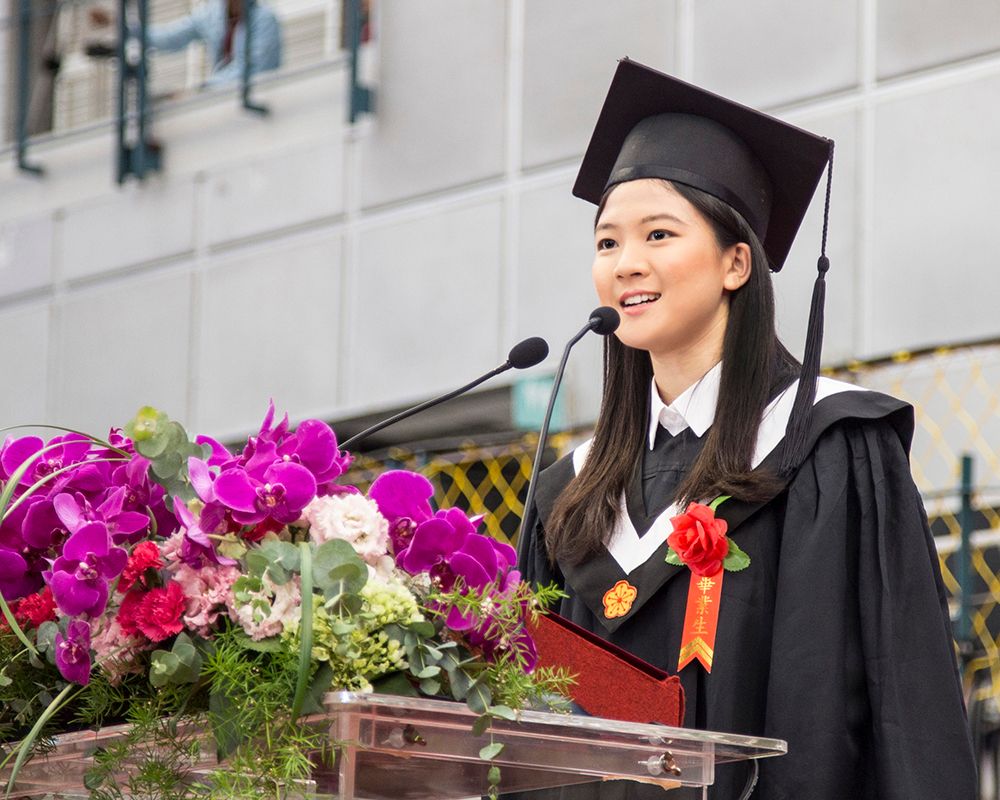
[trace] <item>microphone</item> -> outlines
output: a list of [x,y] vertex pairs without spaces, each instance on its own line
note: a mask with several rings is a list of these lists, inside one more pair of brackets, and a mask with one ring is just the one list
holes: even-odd
[[566,345],[554,379],[547,408],[539,434],[539,438],[524,505],[524,514],[519,534],[518,547],[519,564],[525,551],[522,544],[526,541],[525,532],[531,530],[534,520],[532,513],[536,486],[548,433],[549,424],[554,411],[554,406],[570,351],[590,330],[602,336],[608,336],[616,330],[620,323],[620,315],[612,308],[603,305],[592,312],[586,325],[572,337]]
[[344,449],[393,424],[429,408],[467,392],[484,382],[510,369],[525,369],[536,365],[548,357],[549,347],[545,340],[539,337],[530,337],[515,345],[509,352],[507,360],[492,370],[469,383],[457,389],[419,404],[403,411],[360,432],[340,445]]

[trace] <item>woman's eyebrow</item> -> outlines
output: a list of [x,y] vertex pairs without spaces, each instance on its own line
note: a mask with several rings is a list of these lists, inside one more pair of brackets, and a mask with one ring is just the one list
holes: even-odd
[[646,224],[654,221],[665,220],[671,221],[682,225],[686,224],[681,218],[669,213],[664,212],[644,217],[640,220],[640,224]]
[[[671,221],[682,226],[686,224],[683,220],[676,216],[666,212],[645,216],[640,220],[638,224],[643,225],[653,222],[662,220],[667,221]],[[612,229],[617,229],[619,226],[612,222],[603,222],[595,227],[595,233]]]

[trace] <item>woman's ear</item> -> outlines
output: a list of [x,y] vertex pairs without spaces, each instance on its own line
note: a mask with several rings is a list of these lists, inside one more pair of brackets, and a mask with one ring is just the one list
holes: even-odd
[[744,285],[750,277],[752,266],[751,252],[748,244],[741,242],[734,245],[725,253],[726,263],[726,272],[724,276],[724,288],[729,291],[734,291]]

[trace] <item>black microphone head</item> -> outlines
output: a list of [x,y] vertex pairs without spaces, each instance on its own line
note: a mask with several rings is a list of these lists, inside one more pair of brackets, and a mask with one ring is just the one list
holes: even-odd
[[590,315],[589,322],[591,330],[600,335],[605,336],[609,335],[615,331],[620,323],[620,317],[617,311],[610,307],[602,306],[594,310]]
[[549,347],[546,341],[539,337],[530,337],[515,345],[508,353],[508,364],[515,369],[525,369],[541,363],[548,355]]

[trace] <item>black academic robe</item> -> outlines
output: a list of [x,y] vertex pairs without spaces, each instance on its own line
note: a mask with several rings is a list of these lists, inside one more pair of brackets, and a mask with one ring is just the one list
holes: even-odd
[[[913,409],[894,399],[874,392],[850,391],[821,399],[812,413],[811,453],[785,489],[769,502],[755,506],[727,500],[716,513],[729,521],[729,533],[753,561],[745,571],[725,573],[712,672],[693,662],[679,672],[687,699],[684,726],[787,740],[788,755],[761,760],[756,800],[974,800],[976,779],[947,609],[935,548],[908,464]],[[571,455],[542,473],[537,492],[538,522],[519,547],[521,569],[528,581],[557,583],[569,593],[557,612],[666,671],[676,672],[690,574],[687,568],[665,564],[666,541],[644,563],[627,574],[607,552],[581,565],[549,565],[544,545],[544,525],[557,496],[575,474]],[[617,782],[524,795],[534,797],[639,800],[700,795],[686,790],[665,794],[658,788]],[[603,594],[623,577],[639,590],[628,615],[610,621],[603,616]],[[747,779],[747,766],[722,765],[709,795],[714,800],[736,800]],[[762,464],[775,467],[779,447]]]

